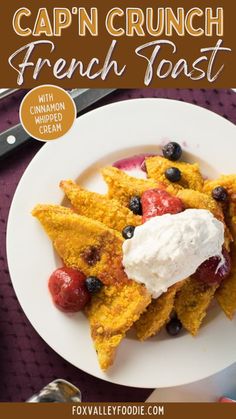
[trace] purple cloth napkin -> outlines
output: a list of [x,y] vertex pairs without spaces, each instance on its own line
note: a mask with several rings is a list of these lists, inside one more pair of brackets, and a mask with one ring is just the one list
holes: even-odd
[[[24,314],[16,298],[10,279],[7,264],[5,245],[5,237],[8,213],[15,189],[25,169],[42,145],[42,143],[32,140],[12,155],[0,162],[0,189],[1,193],[0,202],[0,313],[0,401],[24,401],[51,381],[57,378],[63,378],[70,381],[82,390],[83,401],[128,401],[132,402],[143,401],[149,396],[152,390],[126,387],[111,384],[93,377],[72,366],[53,351],[39,336],[33,328]],[[120,90],[108,98],[100,102],[97,106],[121,100],[144,97],[151,97],[170,98],[195,104],[210,109],[236,124],[236,93],[230,90],[156,89],[143,89],[141,90]],[[18,120],[19,97],[9,103],[6,99],[2,108],[0,104],[0,130],[10,126]]]

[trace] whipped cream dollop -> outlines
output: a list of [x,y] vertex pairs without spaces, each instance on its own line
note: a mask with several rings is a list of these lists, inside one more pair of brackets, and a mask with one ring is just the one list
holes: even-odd
[[202,209],[187,209],[179,214],[168,214],[154,217],[143,224],[135,228],[133,237],[123,243],[123,265],[128,278],[144,284],[152,295],[153,298],[157,298],[172,285],[192,275],[203,262],[213,256],[219,256],[221,260],[220,264],[223,263],[222,246],[224,242],[224,224],[215,218],[210,211]]

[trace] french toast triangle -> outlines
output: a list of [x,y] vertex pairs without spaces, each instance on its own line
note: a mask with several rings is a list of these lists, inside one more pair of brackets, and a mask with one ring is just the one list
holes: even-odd
[[231,233],[234,242],[231,246],[230,252],[231,258],[232,268],[231,273],[220,285],[216,293],[216,298],[220,306],[228,318],[231,320],[236,312],[236,243],[236,177],[235,173],[228,175],[221,175],[218,179],[214,180],[206,180],[204,184],[204,192],[210,194],[213,188],[220,186],[226,188],[228,195],[228,200],[227,205],[222,206],[224,210],[226,222]]
[[[191,277],[187,280],[179,282],[160,297],[152,302],[141,316],[135,325],[138,339],[144,340],[158,333],[162,327],[168,322],[172,311],[175,308],[179,318],[184,326],[192,335],[196,335],[206,314],[208,308],[214,296],[217,287],[213,286],[203,286]],[[180,189],[177,194],[184,204],[185,208],[191,208],[206,209],[212,212],[220,221],[224,220],[223,212],[221,206],[210,196],[201,192],[189,189]],[[232,237],[225,225],[225,248],[229,248]]]
[[62,188],[73,207],[78,214],[100,221],[108,227],[120,231],[128,225],[136,226],[142,224],[142,217],[134,214],[129,209],[125,207],[118,201],[114,199],[110,199],[105,195],[103,195],[83,189],[72,180],[60,181],[60,187]]
[[177,295],[175,302],[175,309],[178,317],[185,329],[194,336],[198,333],[200,327],[202,322],[206,315],[209,306],[214,297],[215,292],[218,286],[219,285],[210,285],[210,286],[205,283],[199,281],[193,277],[190,277],[188,281],[184,284],[180,291]]
[[218,179],[214,180],[206,180],[204,184],[204,188],[203,189],[206,194],[210,195],[212,190],[217,187],[222,187],[226,189],[228,194],[228,201],[225,206],[225,203],[221,204],[221,206],[224,211],[225,219],[228,226],[232,234],[234,241],[236,241],[236,175],[221,175]]
[[108,228],[100,222],[77,214],[71,209],[57,205],[38,205],[32,210],[32,215],[38,219],[51,239],[56,250],[64,262],[66,266],[81,270],[87,276],[91,275],[98,276],[104,284],[124,283],[128,281],[122,266],[122,245],[123,239],[120,233]]
[[232,174],[228,175],[221,175],[218,179],[214,180],[205,180],[203,189],[205,193],[211,193],[212,189],[213,189],[218,186],[222,186],[227,189],[227,193],[228,192],[231,199],[233,200],[235,197],[231,196],[234,195],[236,192],[236,174]]
[[165,177],[164,172],[169,168],[173,166],[181,170],[182,175],[180,181],[175,183],[174,187],[177,189],[181,189],[182,187],[191,189],[201,191],[203,186],[204,181],[199,169],[198,163],[192,164],[184,162],[174,162],[167,159],[161,156],[153,156],[145,159],[145,161],[148,177],[164,183],[173,187],[173,183],[172,183]]
[[234,244],[231,249],[231,257],[232,269],[230,274],[229,277],[224,280],[223,281],[218,289],[216,293],[216,298],[220,306],[226,315],[230,320],[232,320],[234,315],[236,312],[236,248],[235,244]]
[[157,299],[153,299],[150,305],[148,306],[146,311],[141,315],[139,319],[135,324],[136,333],[139,340],[143,341],[154,335],[156,335],[161,329],[169,320],[174,307],[175,298],[178,291],[180,290],[184,283],[184,281],[180,281],[171,287]]
[[122,267],[122,239],[119,233],[108,228],[99,222],[77,214],[68,208],[57,205],[37,205],[31,213],[39,220],[52,241],[56,250],[67,266],[79,269],[88,276],[93,275],[98,276],[105,285],[99,293],[92,296],[90,304],[86,308],[85,312],[89,320],[92,338],[97,352],[100,365],[105,371],[113,362],[116,350],[127,331],[140,316],[151,301],[151,297],[145,287],[127,278]]
[[91,334],[97,353],[98,359],[101,369],[105,370],[109,368],[113,363],[117,347],[125,336],[126,332],[130,329],[133,324],[140,316],[152,299],[150,295],[144,286],[130,280],[127,284],[118,288],[112,284],[110,287],[104,286],[100,292],[92,297],[91,303],[85,308],[85,312],[89,320],[91,330]]
[[180,189],[182,190],[178,191],[177,196],[181,199],[184,204],[185,208],[207,209],[208,210],[218,219],[221,221],[224,221],[224,217],[222,209],[219,203],[218,203],[210,196],[205,193],[190,189]]
[[[175,309],[179,319],[187,331],[193,335],[197,334],[204,318],[207,314],[207,310],[214,296],[217,286],[212,285],[210,286],[200,282],[192,277],[190,277],[184,284],[176,296],[175,301]],[[205,193],[189,189],[181,189],[177,194],[184,204],[185,208],[189,208],[206,209],[213,213],[214,216],[221,221],[224,222],[224,215],[221,206],[210,196]],[[225,224],[225,247],[229,250],[230,243],[233,239]]]
[[102,175],[108,187],[108,197],[113,198],[119,201],[122,205],[127,207],[129,204],[130,198],[135,195],[141,196],[143,192],[149,189],[156,188],[163,185],[153,179],[139,179],[131,176],[119,169],[111,166],[107,166],[101,170]]

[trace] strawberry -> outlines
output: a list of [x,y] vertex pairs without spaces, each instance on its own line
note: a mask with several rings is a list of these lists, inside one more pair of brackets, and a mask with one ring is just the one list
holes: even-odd
[[90,299],[90,295],[86,287],[85,282],[86,277],[83,273],[77,270],[71,268],[63,267],[56,270],[51,274],[48,285],[53,301],[57,307],[61,310],[65,312],[76,312],[82,310],[87,303],[88,303]]
[[224,263],[219,266],[221,260],[219,256],[215,256],[210,258],[202,263],[195,272],[194,277],[200,281],[209,284],[207,285],[221,284],[222,280],[228,277],[231,271],[231,259],[229,254],[224,247],[222,252],[224,259]]
[[144,192],[141,199],[143,217],[142,218],[143,223],[149,219],[153,217],[158,216],[165,214],[175,214],[183,211],[184,209],[182,201],[178,198],[170,195],[167,191],[160,189],[151,189]]

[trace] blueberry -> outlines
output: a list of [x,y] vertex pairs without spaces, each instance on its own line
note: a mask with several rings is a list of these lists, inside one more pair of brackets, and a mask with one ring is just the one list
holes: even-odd
[[131,197],[129,205],[129,209],[135,214],[138,215],[142,215],[142,208],[141,201],[139,196],[135,196]]
[[175,161],[179,160],[182,154],[182,149],[180,145],[178,143],[174,142],[170,142],[164,146],[162,150],[163,154],[164,157],[170,160]]
[[131,225],[129,225],[125,227],[122,231],[122,235],[124,239],[130,239],[132,238],[134,233],[135,227]]
[[222,202],[223,202],[227,201],[228,197],[228,193],[226,189],[224,187],[218,186],[212,190],[212,197],[216,200]]
[[96,293],[102,289],[103,284],[97,277],[93,276],[90,276],[86,278],[85,283],[87,289],[89,293]]
[[165,172],[165,176],[169,181],[174,182],[178,182],[181,178],[181,173],[179,169],[175,167],[172,167],[168,168]]
[[178,318],[174,317],[166,324],[166,330],[168,334],[172,336],[176,336],[181,330],[182,328],[182,324]]

